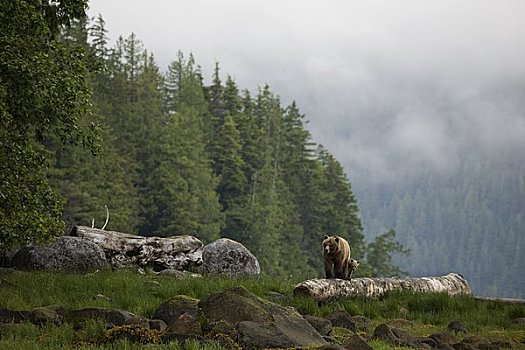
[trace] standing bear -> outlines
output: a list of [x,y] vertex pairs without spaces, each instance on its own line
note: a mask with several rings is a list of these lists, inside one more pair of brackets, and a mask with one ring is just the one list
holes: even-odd
[[337,236],[329,236],[325,235],[322,243],[323,247],[324,260],[326,277],[328,279],[333,278],[346,279],[350,279],[349,265],[351,252],[349,243],[344,238]]

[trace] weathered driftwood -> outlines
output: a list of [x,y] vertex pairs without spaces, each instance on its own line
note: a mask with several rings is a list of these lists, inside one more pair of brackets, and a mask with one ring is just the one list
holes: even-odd
[[73,228],[71,235],[92,241],[98,245],[104,250],[107,259],[111,266],[118,268],[132,266],[141,266],[139,267],[152,266],[157,270],[168,269],[184,270],[192,266],[197,266],[202,264],[202,252],[203,244],[200,240],[193,236],[153,237],[146,237],[113,231],[108,231],[82,226],[77,226]]
[[506,298],[490,297],[475,297],[475,300],[484,301],[492,301],[501,302],[513,305],[520,305],[525,306],[525,299]]
[[293,293],[296,295],[303,295],[310,296],[319,301],[327,301],[340,298],[363,297],[372,298],[381,296],[390,291],[405,290],[424,293],[445,292],[451,295],[471,295],[471,290],[466,280],[459,274],[451,273],[445,276],[437,277],[403,278],[356,278],[351,280],[333,279],[313,279],[302,282],[295,286]]

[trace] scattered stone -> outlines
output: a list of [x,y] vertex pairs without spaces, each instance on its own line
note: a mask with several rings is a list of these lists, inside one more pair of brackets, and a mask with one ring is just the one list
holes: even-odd
[[203,274],[226,275],[236,277],[259,275],[261,271],[259,263],[257,259],[245,246],[238,242],[226,238],[222,238],[204,246],[202,254],[203,265],[202,266]]
[[221,347],[222,348],[230,350],[237,350],[241,349],[234,339],[227,335],[223,334],[218,334],[209,337],[213,340],[213,341],[220,345]]
[[459,342],[461,343],[453,344],[452,347],[455,350],[475,350],[475,349],[471,344],[465,343]]
[[234,350],[240,349],[240,347],[237,343],[237,341],[239,334],[236,328],[230,323],[224,320],[220,320],[211,325],[211,330],[206,334],[206,338],[211,339],[216,342],[223,347],[227,349]]
[[440,350],[454,350],[454,348],[452,346],[448,345],[442,345],[437,348]]
[[337,339],[335,337],[331,336],[323,336],[323,338],[327,343],[334,344],[338,343]]
[[125,325],[137,325],[145,329],[150,329],[150,324],[148,319],[142,316],[134,316],[127,320],[126,319]]
[[63,236],[48,245],[32,245],[19,249],[12,259],[12,266],[19,269],[40,270],[51,270],[67,272],[78,272],[82,273],[99,269],[105,269],[109,267],[104,251],[95,243],[75,237]]
[[396,328],[392,328],[392,332],[397,338],[401,346],[406,346],[417,349],[426,349],[431,347],[419,339],[404,331]]
[[238,337],[238,333],[236,329],[230,322],[224,320],[220,320],[211,324],[211,329],[208,333],[209,336],[213,337],[214,335],[221,334],[225,334],[233,338],[237,338]]
[[243,348],[290,348],[296,346],[296,344],[278,329],[269,325],[251,321],[240,321],[237,327],[239,334],[239,342]]
[[480,345],[490,345],[491,343],[487,339],[476,336],[472,336],[465,338],[460,342],[467,344],[471,344],[474,348],[479,349]]
[[31,313],[30,311],[12,311],[5,308],[0,307],[0,322],[3,323],[20,323],[30,319]]
[[170,334],[176,334],[181,335],[186,337],[190,337],[194,335],[198,336],[202,336],[202,329],[200,323],[195,316],[189,313],[183,313],[173,322],[167,327],[165,333]]
[[94,296],[93,299],[99,301],[103,301],[110,302],[111,300],[112,299],[102,294],[98,294]]
[[434,333],[429,336],[431,338],[435,340],[439,347],[440,346],[446,345],[450,346],[454,344],[459,343],[459,339],[453,334],[446,332],[442,332],[438,333]]
[[158,319],[153,319],[149,320],[149,328],[160,332],[164,332],[165,331],[167,327],[166,323],[162,320]]
[[346,349],[342,346],[335,343],[333,343],[325,345],[315,348],[317,350],[344,350]]
[[420,342],[427,345],[431,348],[435,348],[434,349],[439,347],[437,342],[435,339],[428,337],[415,337],[416,341]]
[[352,317],[351,315],[349,320],[355,324],[359,332],[364,332],[368,333],[370,330],[370,328],[372,321],[368,318],[364,316],[360,315],[353,315]]
[[510,340],[496,340],[492,341],[492,344],[497,346],[500,348],[510,349],[515,347],[517,344],[514,342]]
[[64,321],[65,311],[63,307],[56,305],[52,305],[50,306],[40,307],[36,308],[31,311],[30,320],[33,324],[39,325],[50,324],[61,325]]
[[333,312],[325,317],[325,318],[331,322],[332,326],[336,327],[340,327],[344,328],[349,329],[355,333],[358,331],[357,325],[355,323],[350,316],[347,311],[343,310],[339,310]]
[[374,337],[385,341],[393,345],[398,346],[405,346],[418,349],[426,349],[430,348],[430,346],[420,341],[406,332],[396,328],[390,328],[387,324],[383,323],[376,327],[374,331]]
[[318,331],[320,335],[325,336],[329,335],[332,329],[332,323],[328,320],[324,318],[316,317],[308,315],[303,315],[303,318]]
[[135,317],[135,315],[127,311],[118,309],[92,308],[84,308],[86,309],[76,310],[71,312],[71,316],[75,321],[79,322],[86,321],[92,319],[102,320],[109,324],[116,325],[116,326],[125,325],[127,321]]
[[178,295],[160,305],[157,309],[153,314],[151,318],[154,319],[158,319],[164,321],[168,325],[169,325],[176,320],[184,313],[188,313],[193,316],[197,316],[198,304],[199,300],[183,295]]
[[362,336],[356,334],[345,341],[343,345],[343,348],[350,350],[373,350],[373,349]]
[[461,322],[457,321],[453,321],[448,324],[448,329],[454,332],[467,334],[468,330]]
[[266,291],[266,296],[271,300],[275,302],[288,302],[292,299],[291,298],[287,296],[277,292],[272,291],[268,291],[267,293]]

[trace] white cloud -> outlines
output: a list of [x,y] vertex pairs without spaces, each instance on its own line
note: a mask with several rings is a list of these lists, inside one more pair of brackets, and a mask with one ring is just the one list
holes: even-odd
[[521,149],[525,144],[525,101],[523,93],[525,85],[525,2],[521,0],[493,1],[425,1],[415,0],[362,2],[342,0],[317,1],[239,0],[205,1],[141,0],[91,0],[91,14],[102,13],[112,37],[135,32],[147,48],[154,53],[161,67],[166,67],[179,50],[193,52],[206,77],[210,77],[216,59],[220,62],[223,73],[233,75],[240,87],[254,90],[267,82],[285,103],[295,100],[311,122],[309,126],[316,140],[324,144],[353,173],[352,167],[368,169],[380,179],[412,167],[395,162],[401,157],[410,162],[446,169],[454,167],[460,155],[471,147]]

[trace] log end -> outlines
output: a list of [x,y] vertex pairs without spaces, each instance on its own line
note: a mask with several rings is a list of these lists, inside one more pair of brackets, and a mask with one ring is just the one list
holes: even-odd
[[295,286],[293,290],[293,295],[296,296],[303,296],[312,297],[313,295],[310,289],[304,284],[300,284],[296,286]]

